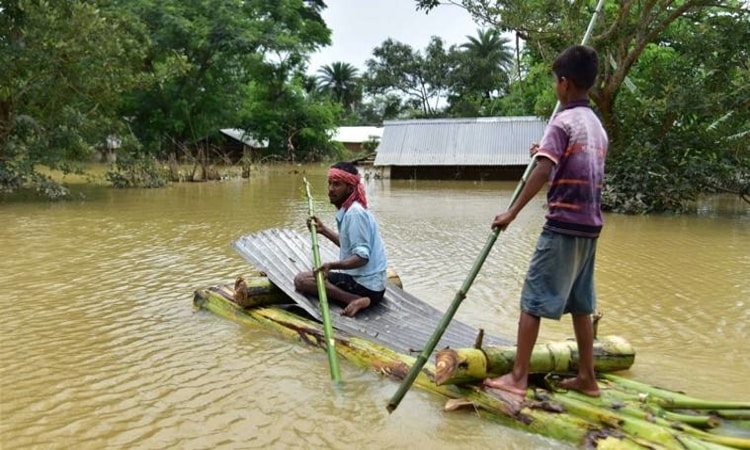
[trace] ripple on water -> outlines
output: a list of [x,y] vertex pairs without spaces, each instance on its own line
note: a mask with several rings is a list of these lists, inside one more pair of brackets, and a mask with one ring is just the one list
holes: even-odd
[[[249,272],[249,265],[228,246],[239,235],[268,227],[291,227],[303,232],[307,209],[300,193],[300,174],[264,174],[246,183],[182,185],[166,190],[116,190],[99,202],[17,206],[4,210],[0,242],[9,258],[0,259],[2,342],[0,346],[3,416],[0,427],[1,448],[410,448],[410,442],[421,442],[425,448],[464,448],[468,439],[476,447],[559,448],[561,444],[477,419],[473,411],[444,414],[442,397],[412,389],[392,416],[384,408],[398,384],[345,362],[341,365],[344,384],[339,392],[331,387],[325,352],[279,338],[262,327],[242,326],[191,307],[192,291]],[[748,398],[750,295],[750,233],[746,223],[727,217],[640,217],[608,216],[598,253],[597,288],[605,316],[600,331],[625,336],[635,345],[638,356],[631,374],[646,381],[702,396],[729,399]],[[384,233],[391,263],[410,292],[444,310],[459,289],[489,235],[489,223],[510,195],[511,186],[419,183],[368,184],[368,192]],[[543,218],[540,197],[499,237],[456,316],[497,336],[515,336],[520,288]],[[571,336],[569,320],[543,323],[541,340]],[[332,225],[332,208],[323,201],[317,210]],[[323,173],[310,175],[314,186],[325,186]],[[324,187],[314,193],[325,200]]]

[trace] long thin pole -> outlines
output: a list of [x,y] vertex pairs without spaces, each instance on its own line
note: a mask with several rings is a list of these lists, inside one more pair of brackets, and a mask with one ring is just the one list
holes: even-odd
[[[465,280],[457,293],[448,309],[441,319],[432,335],[429,339],[405,378],[387,405],[387,409],[391,414],[397,407],[431,355],[468,292],[471,286],[499,235],[502,230],[496,227],[491,232]],[[514,204],[526,183],[536,164],[536,158],[531,159],[513,193],[508,208]],[[603,6],[605,0],[599,0],[595,11],[589,23],[580,45],[585,45],[588,40]],[[560,105],[558,101],[553,111],[551,118],[558,112]]]
[[[316,227],[314,223],[310,226],[313,255],[313,261],[318,292],[319,301],[322,313],[324,329],[324,334],[331,378],[335,383],[339,383],[341,379],[337,356],[335,349],[335,341],[331,321],[324,276],[323,273],[317,270],[321,265],[321,261]],[[310,185],[307,179],[303,177],[307,196],[309,213],[310,217],[315,217],[312,194],[310,190]]]

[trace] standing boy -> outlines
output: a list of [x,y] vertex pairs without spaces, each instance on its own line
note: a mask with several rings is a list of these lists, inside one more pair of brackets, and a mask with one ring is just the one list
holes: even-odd
[[[346,305],[342,314],[351,317],[366,308],[381,301],[384,295],[387,276],[387,261],[384,244],[375,218],[368,209],[364,188],[356,167],[352,163],[340,162],[330,167],[328,174],[328,194],[330,202],[337,208],[336,219],[338,233],[325,226],[319,219],[313,217],[308,225],[315,225],[317,231],[340,247],[340,260],[324,263],[317,269],[324,273],[327,297]],[[318,295],[315,272],[301,272],[294,279],[296,290],[306,295]]]
[[597,240],[602,227],[601,192],[608,139],[600,121],[589,105],[588,96],[598,74],[598,57],[595,50],[586,46],[573,46],[562,52],[553,63],[556,95],[563,109],[549,123],[535,155],[536,165],[515,203],[506,211],[494,217],[492,227],[506,228],[528,202],[549,180],[549,190],[547,195],[548,213],[526,276],[521,296],[521,311],[518,328],[516,356],[512,373],[484,380],[485,386],[525,396],[531,355],[538,336],[541,317],[560,320],[563,313],[571,313],[579,354],[579,369],[576,377],[564,380],[559,385],[564,388],[575,390],[590,396],[600,396],[594,372],[593,355],[593,326],[591,316],[595,309],[594,269]]

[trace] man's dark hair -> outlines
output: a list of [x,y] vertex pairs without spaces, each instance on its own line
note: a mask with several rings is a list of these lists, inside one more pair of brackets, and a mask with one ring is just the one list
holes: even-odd
[[334,168],[346,171],[347,172],[356,175],[358,174],[358,170],[354,164],[347,162],[337,162],[330,167]]
[[552,66],[552,69],[558,79],[565,78],[573,82],[577,88],[589,90],[594,84],[598,71],[598,56],[596,50],[588,46],[577,45],[568,48],[557,57]]

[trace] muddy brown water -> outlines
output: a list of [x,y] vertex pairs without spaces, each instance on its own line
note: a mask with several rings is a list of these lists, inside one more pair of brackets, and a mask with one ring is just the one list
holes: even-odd
[[[444,398],[412,388],[392,416],[384,408],[399,384],[345,362],[341,363],[343,385],[336,390],[331,385],[325,352],[283,339],[265,329],[242,326],[203,311],[193,312],[192,291],[249,272],[249,265],[229,248],[229,242],[243,234],[274,226],[303,230],[307,211],[302,172],[311,180],[318,214],[332,226],[333,208],[326,199],[325,166],[270,167],[253,173],[252,179],[200,184],[180,184],[157,190],[120,190],[86,187],[87,200],[62,203],[8,202],[1,204],[0,317],[0,446],[4,449],[47,448],[373,448],[562,448],[566,444],[511,429],[477,416],[473,411],[443,412]],[[600,309],[604,314],[599,333],[623,335],[636,347],[636,361],[628,376],[700,397],[750,401],[750,209],[735,198],[719,197],[703,201],[698,215],[666,216],[608,216],[599,245],[597,281]],[[371,207],[381,222],[391,266],[399,273],[407,290],[442,310],[448,306],[467,275],[490,231],[492,216],[506,207],[516,183],[489,183],[368,180],[367,191]],[[458,312],[457,319],[504,337],[514,338],[520,288],[543,218],[543,196],[538,196],[498,240]],[[573,335],[569,317],[559,322],[543,321],[540,341],[567,338]]]

